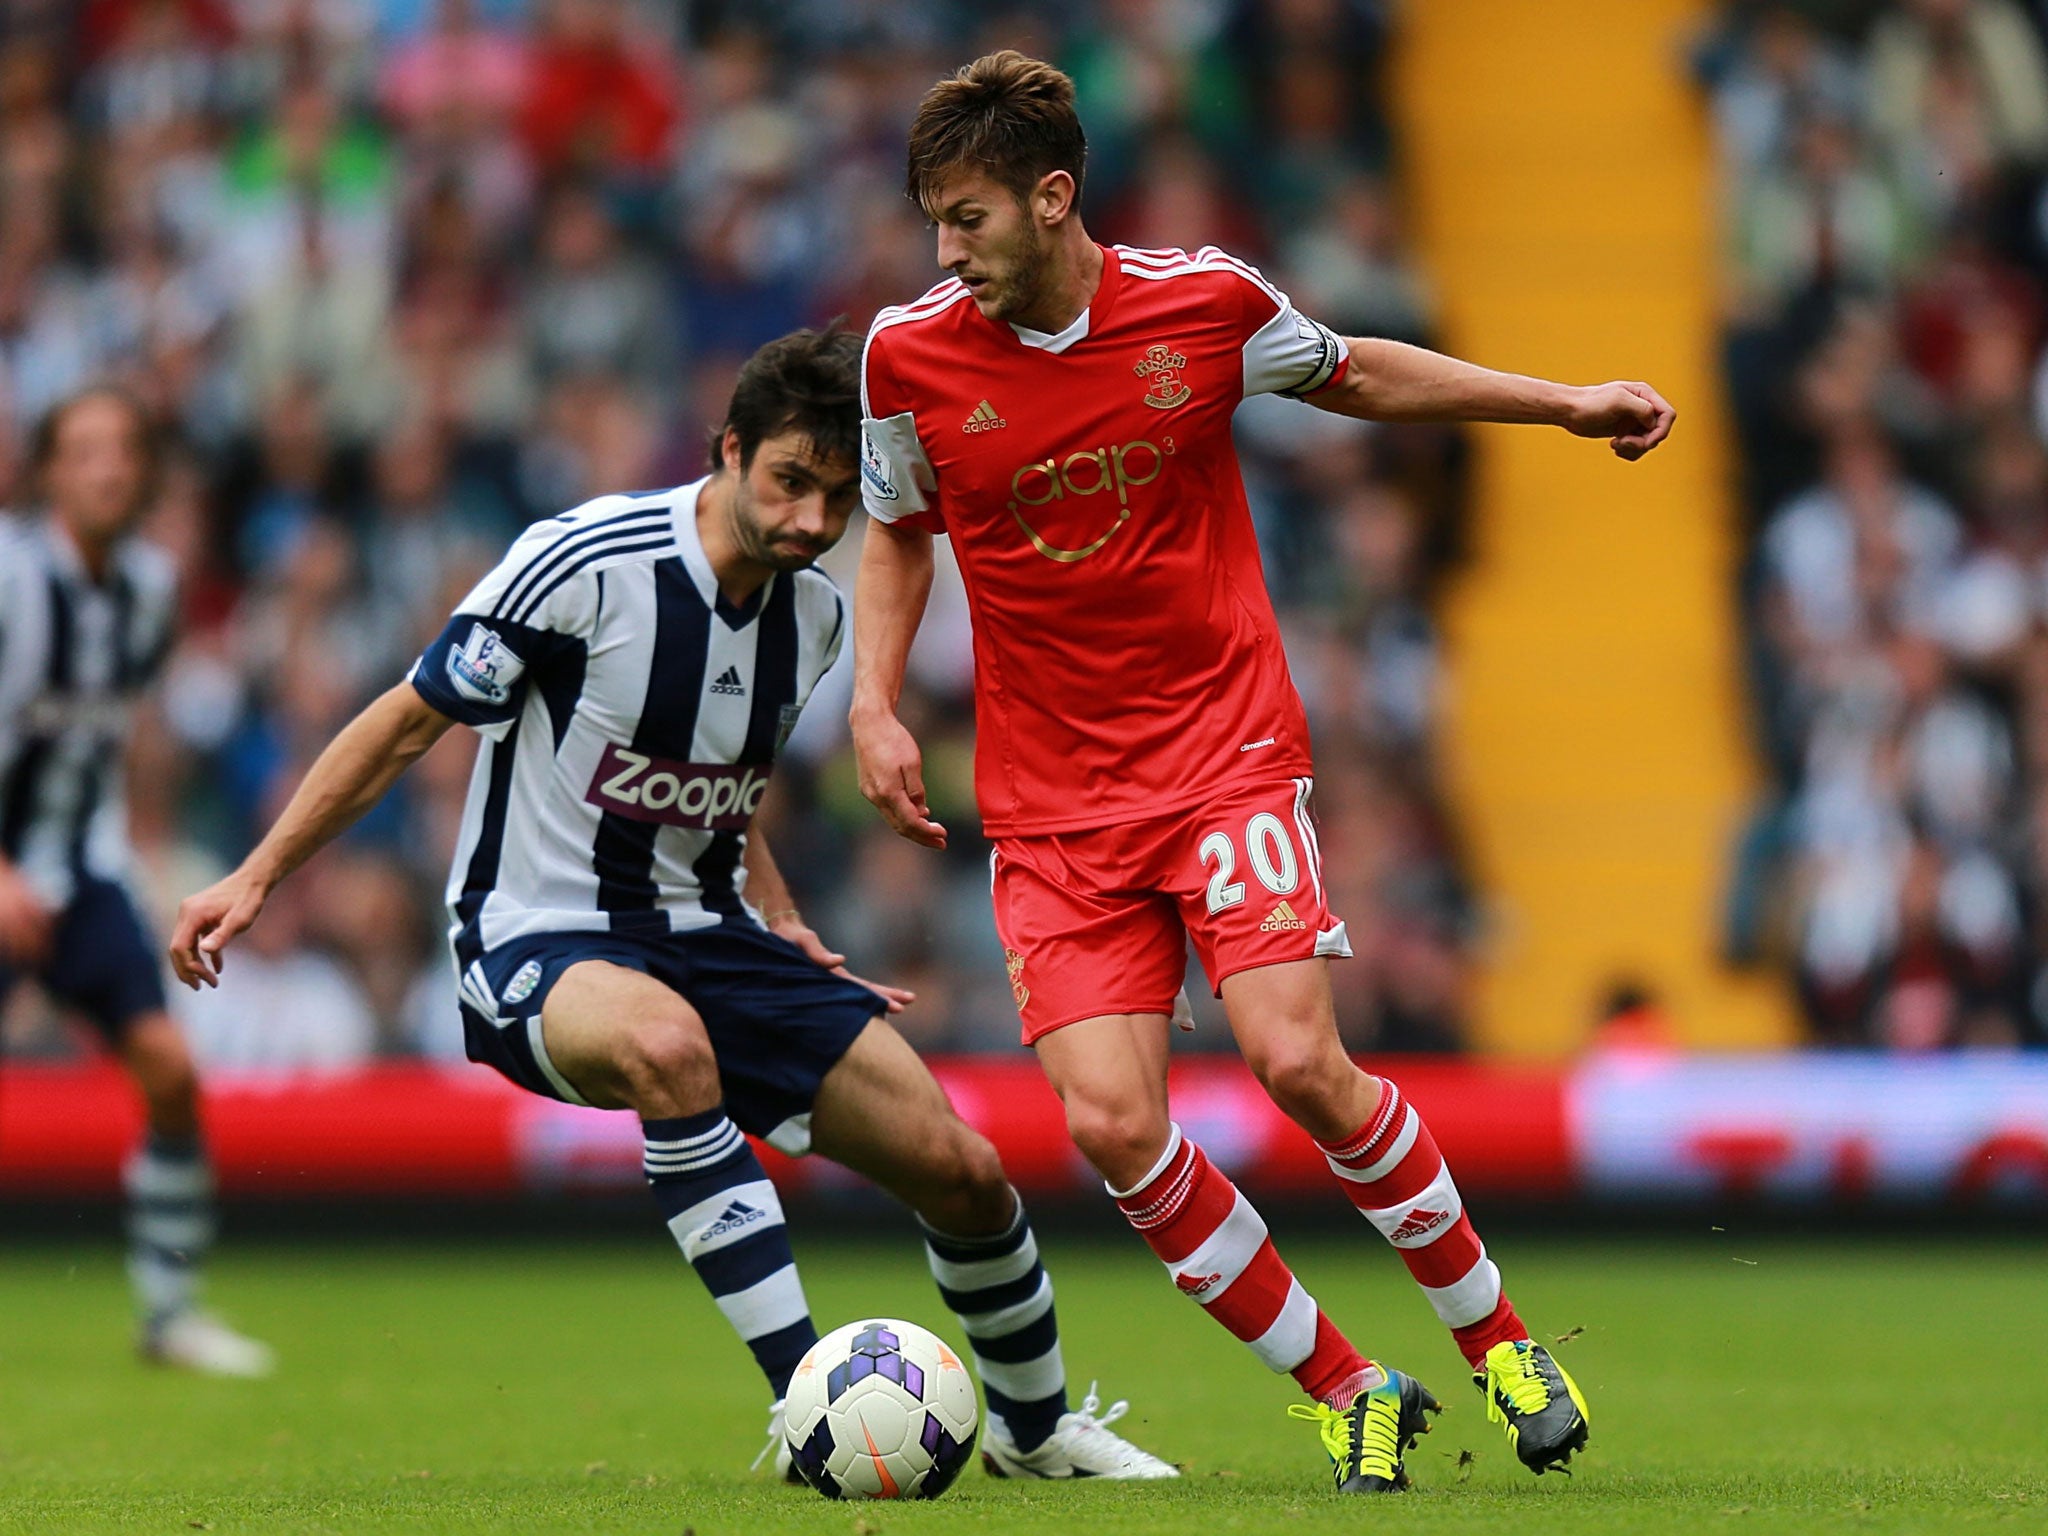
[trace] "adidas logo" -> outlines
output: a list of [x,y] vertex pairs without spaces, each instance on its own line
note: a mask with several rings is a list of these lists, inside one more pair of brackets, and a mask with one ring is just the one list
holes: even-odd
[[1174,1285],[1184,1294],[1193,1298],[1200,1298],[1223,1278],[1219,1271],[1201,1277],[1185,1274],[1175,1274]]
[[1397,1245],[1424,1236],[1451,1218],[1451,1212],[1415,1207],[1409,1211],[1400,1224],[1388,1236],[1389,1241]]
[[745,685],[735,666],[729,666],[722,675],[712,683],[709,691],[714,694],[741,696],[746,692]]
[[1281,900],[1259,927],[1262,932],[1301,930],[1308,928],[1306,921],[1298,917],[1288,901]]
[[768,1212],[739,1200],[733,1200],[713,1224],[696,1234],[695,1242],[700,1245],[744,1228],[767,1218]]
[[1001,429],[1007,427],[1007,420],[999,416],[990,403],[985,398],[962,426],[964,432],[971,434]]

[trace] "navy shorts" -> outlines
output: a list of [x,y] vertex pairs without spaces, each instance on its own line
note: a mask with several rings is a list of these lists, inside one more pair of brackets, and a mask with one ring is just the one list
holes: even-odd
[[541,1011],[550,989],[567,969],[584,960],[603,960],[647,974],[681,996],[703,1019],[719,1069],[728,1116],[740,1129],[796,1156],[809,1150],[809,1116],[820,1082],[885,1006],[874,992],[820,967],[789,942],[746,919],[728,919],[717,926],[684,933],[638,935],[610,932],[557,932],[520,936],[484,953],[464,969],[459,986],[467,1055],[534,1093],[579,1105],[586,1102],[550,1062],[541,1037]]
[[34,977],[55,1000],[83,1014],[111,1046],[117,1046],[129,1025],[144,1014],[166,1008],[160,953],[146,934],[134,903],[120,883],[81,875],[70,901],[56,917],[50,953],[41,964],[17,970],[0,960],[0,1004],[23,974]]

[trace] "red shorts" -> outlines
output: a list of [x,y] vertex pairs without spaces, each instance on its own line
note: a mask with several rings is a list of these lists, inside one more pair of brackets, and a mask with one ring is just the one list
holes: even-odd
[[1350,956],[1344,925],[1328,912],[1310,800],[1312,782],[1305,778],[1238,786],[1201,805],[1157,818],[1091,830],[996,840],[992,862],[994,914],[1027,1044],[1065,1025],[1102,1015],[1170,1012],[1184,980],[1187,942],[1192,943],[1213,988],[1238,971],[1321,955]]

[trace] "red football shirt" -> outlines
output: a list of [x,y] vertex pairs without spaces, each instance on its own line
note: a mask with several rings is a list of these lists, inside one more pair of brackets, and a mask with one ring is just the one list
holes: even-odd
[[1248,393],[1308,394],[1337,382],[1349,361],[1341,340],[1297,311],[1252,268],[1220,252],[1106,248],[1102,282],[1089,308],[1056,337],[984,318],[959,281],[944,282],[913,304],[882,310],[869,332],[864,359],[863,499],[872,516],[950,534],[963,575],[976,637],[977,795],[989,836],[1029,835],[1121,824],[1196,804],[1239,782],[1309,774],[1308,731],[1267,590],[1231,434],[1232,413]]

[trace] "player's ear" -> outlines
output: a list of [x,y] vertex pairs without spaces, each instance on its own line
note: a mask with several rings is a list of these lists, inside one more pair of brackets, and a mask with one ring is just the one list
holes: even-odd
[[1059,224],[1074,207],[1075,187],[1072,176],[1064,170],[1055,170],[1042,177],[1034,189],[1031,200],[1032,210],[1041,222],[1049,226]]
[[720,445],[721,460],[725,468],[737,475],[741,472],[742,466],[741,444],[736,431],[728,426],[722,435]]

